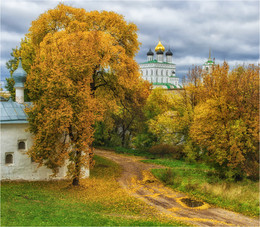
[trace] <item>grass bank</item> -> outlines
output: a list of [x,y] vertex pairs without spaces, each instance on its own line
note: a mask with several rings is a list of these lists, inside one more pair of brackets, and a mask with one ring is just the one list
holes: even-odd
[[190,164],[180,160],[162,159],[157,159],[153,160],[145,160],[142,162],[152,163],[162,165],[169,167],[168,169],[151,170],[153,174],[167,185],[175,190],[187,193],[193,197],[198,198],[211,204],[253,217],[258,217],[259,213],[259,182],[255,182],[245,178],[243,181],[233,182],[226,181],[217,177],[213,169],[204,164]]
[[81,186],[76,187],[71,186],[71,181],[31,182],[2,182],[1,187],[1,226],[178,226],[181,224],[171,220],[167,220],[162,217],[158,216],[157,211],[149,206],[133,197],[129,196],[119,185],[116,180],[121,171],[120,167],[116,164],[106,159],[96,156],[96,167],[91,172],[91,177],[83,181]]

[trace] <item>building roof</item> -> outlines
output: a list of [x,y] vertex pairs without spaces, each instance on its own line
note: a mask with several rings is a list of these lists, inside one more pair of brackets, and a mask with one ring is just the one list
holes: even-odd
[[175,88],[178,88],[176,86],[169,83],[152,83],[152,85],[159,86],[165,86],[168,88],[166,89],[171,89],[171,85],[172,86]]
[[163,51],[160,49],[156,52],[158,56],[158,54],[159,54],[163,55]]
[[24,110],[26,107],[31,105],[31,103],[29,102],[22,104],[12,101],[11,97],[9,100],[10,101],[1,101],[0,104],[0,112],[1,110],[0,118],[0,122],[1,124],[24,123],[28,123],[27,119],[27,115]]
[[173,54],[171,50],[169,49],[166,53],[166,57],[168,55],[172,56]]
[[151,49],[151,47],[147,53],[147,55],[152,55],[153,57],[154,54]]
[[159,51],[160,49],[163,53],[165,50],[165,48],[162,44],[160,40],[155,48],[155,52]]
[[13,76],[15,83],[14,87],[24,87],[24,84],[26,80],[26,76],[27,74],[24,70],[22,66],[21,56],[20,58],[19,56],[19,63],[18,68],[14,71]]
[[177,86],[171,83],[162,83],[154,82],[156,83],[152,83],[152,85],[159,86],[166,86],[168,90],[169,89],[182,89],[183,88],[180,84]]

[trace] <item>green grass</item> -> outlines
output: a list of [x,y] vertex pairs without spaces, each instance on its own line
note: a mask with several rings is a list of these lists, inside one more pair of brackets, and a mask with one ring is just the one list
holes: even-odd
[[151,163],[161,165],[168,167],[175,168],[175,169],[178,168],[185,170],[183,169],[200,169],[208,171],[212,170],[213,169],[203,163],[188,163],[184,161],[171,159],[153,159],[151,160],[143,160],[143,162],[147,163]]
[[147,158],[156,158],[156,156],[148,152],[144,151],[142,151],[134,149],[121,147],[100,147],[100,146],[95,148],[100,149],[114,151],[115,153],[128,155],[133,156],[139,156]]
[[32,182],[2,182],[1,187],[1,226],[179,226],[180,223],[158,216],[157,211],[146,204],[127,194],[120,186],[115,179],[120,175],[121,169],[118,165],[106,159],[96,156],[96,167],[91,172],[91,177],[81,182],[81,186],[77,187],[72,187],[70,181]]
[[187,193],[192,196],[203,200],[211,204],[237,212],[253,217],[258,217],[259,213],[259,182],[255,182],[245,178],[243,181],[235,182],[226,181],[217,177],[213,169],[204,164],[190,164],[180,160],[160,159],[155,160],[144,160],[143,162],[163,165],[169,167],[168,169],[155,169],[151,171],[156,177],[164,182],[169,186],[176,190]]

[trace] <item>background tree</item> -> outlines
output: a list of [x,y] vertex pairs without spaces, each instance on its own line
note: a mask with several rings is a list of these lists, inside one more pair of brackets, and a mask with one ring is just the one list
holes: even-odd
[[[200,158],[200,148],[190,139],[190,127],[193,121],[195,107],[198,103],[200,99],[200,88],[202,85],[203,77],[201,68],[194,66],[183,80],[184,89],[177,92],[167,92],[161,89],[154,89],[148,99],[144,110],[147,118],[147,130],[141,136],[137,137],[137,141],[141,144],[141,138],[145,141],[153,141],[151,146],[157,144],[179,145],[183,146],[188,160],[193,161]],[[147,143],[145,143],[147,147]]]
[[132,137],[142,130],[142,123],[141,123],[144,119],[143,108],[145,104],[146,100],[150,93],[149,88],[150,88],[150,84],[146,82],[140,81],[141,82],[131,89],[128,89],[124,100],[120,100],[118,112],[113,113],[112,117],[115,123],[117,131],[119,135],[121,141],[120,145],[124,147],[128,147]]
[[[143,123],[144,119],[143,108],[145,104],[147,98],[150,93],[150,85],[148,82],[140,80],[138,84],[131,88],[126,91],[127,93],[124,99],[117,96],[113,99],[115,103],[105,108],[106,109],[105,116],[102,121],[96,124],[95,141],[95,145],[102,146],[118,146],[129,147],[132,141],[132,137],[136,135],[142,130]],[[108,99],[108,92],[103,89],[98,92],[105,92],[105,94],[98,94],[103,95]]]
[[[82,172],[82,168],[87,166],[89,154],[92,150],[91,145],[93,141],[94,124],[97,120],[101,120],[106,107],[105,103],[114,103],[113,99],[122,100],[129,100],[138,102],[138,97],[146,97],[137,95],[143,90],[137,64],[133,59],[139,47],[136,33],[137,29],[134,24],[128,24],[121,15],[111,12],[89,12],[60,4],[56,8],[41,15],[37,20],[32,22],[29,32],[26,36],[29,40],[35,54],[35,58],[31,66],[26,85],[34,104],[32,108],[28,110],[30,130],[34,135],[34,144],[29,153],[38,163],[43,164],[52,169],[55,175],[61,165],[69,161],[69,172],[72,177],[74,186],[78,184]],[[108,98],[103,94],[108,93]]]
[[152,132],[149,128],[150,121],[154,119],[159,115],[167,111],[171,108],[172,108],[172,104],[169,96],[160,88],[157,88],[152,90],[143,108],[144,119],[140,125],[141,129],[137,135],[133,138],[133,145],[137,148],[141,150],[147,151],[152,146],[158,143],[159,141],[158,135]]
[[223,176],[240,178],[245,174],[254,178],[258,177],[259,153],[259,140],[258,136],[259,124],[259,68],[255,66],[244,67],[240,66],[236,68],[229,73],[229,66],[225,61],[222,66],[216,66],[212,73],[205,76],[200,94],[201,100],[200,104],[195,107],[194,121],[191,127],[191,137],[203,150],[207,155],[211,164],[215,166]]

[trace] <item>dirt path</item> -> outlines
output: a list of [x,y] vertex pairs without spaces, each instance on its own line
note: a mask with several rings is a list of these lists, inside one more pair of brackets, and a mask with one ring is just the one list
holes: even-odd
[[147,164],[140,162],[141,158],[129,156],[120,155],[110,151],[96,150],[95,154],[105,157],[114,161],[123,167],[123,171],[122,175],[118,181],[129,193],[136,197],[157,208],[162,214],[187,223],[198,226],[259,226],[259,221],[254,219],[249,218],[243,215],[239,214],[219,208],[211,207],[207,204],[206,204],[196,208],[191,208],[182,203],[181,201],[186,195],[172,190],[166,187],[161,183],[150,173],[149,169],[156,168],[164,168],[157,165]]

